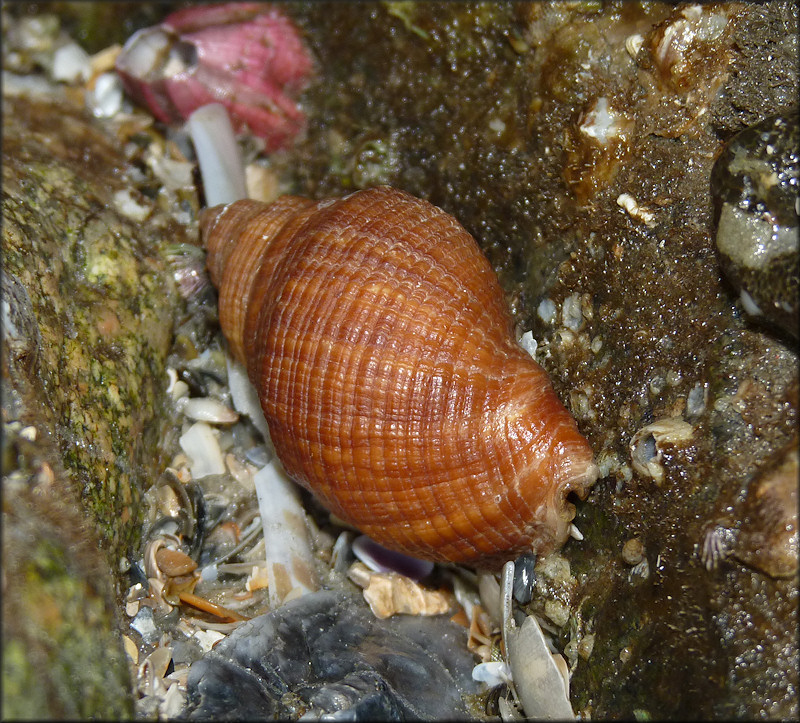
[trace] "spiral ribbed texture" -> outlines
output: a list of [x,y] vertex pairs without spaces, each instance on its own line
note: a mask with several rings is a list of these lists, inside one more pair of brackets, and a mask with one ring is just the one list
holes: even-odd
[[505,299],[494,272],[472,238],[456,220],[433,205],[395,189],[384,187],[361,191],[339,200],[316,202],[286,196],[268,206],[247,200],[209,210],[202,222],[212,279],[220,290],[220,322],[235,355],[244,362],[261,399],[273,443],[287,473],[314,493],[330,510],[386,546],[423,558],[494,568],[523,551],[548,552],[564,543],[575,508],[564,499],[571,490],[584,497],[598,474],[590,447],[556,396],[543,370],[516,343]]

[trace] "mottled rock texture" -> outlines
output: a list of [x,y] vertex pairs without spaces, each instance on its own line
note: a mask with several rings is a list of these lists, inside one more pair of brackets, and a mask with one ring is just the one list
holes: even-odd
[[158,465],[158,446],[164,422],[154,423],[162,411],[166,356],[170,346],[177,296],[159,247],[166,229],[133,221],[120,213],[115,193],[130,186],[124,175],[126,162],[112,138],[80,111],[65,101],[49,103],[7,97],[4,104],[3,147],[3,275],[24,290],[24,308],[14,305],[29,327],[21,331],[19,343],[29,345],[16,353],[24,359],[16,371],[27,371],[42,421],[50,427],[81,500],[100,528],[103,545],[115,558],[127,553],[136,536],[141,518],[137,503]]
[[114,570],[133,551],[141,526],[143,493],[163,465],[161,446],[165,422],[161,400],[166,381],[165,358],[171,343],[177,296],[158,245],[164,229],[157,223],[136,224],[119,212],[113,194],[129,186],[124,176],[126,161],[113,138],[60,94],[47,101],[3,98],[3,357],[3,717],[115,718],[133,715],[128,670],[117,627]]

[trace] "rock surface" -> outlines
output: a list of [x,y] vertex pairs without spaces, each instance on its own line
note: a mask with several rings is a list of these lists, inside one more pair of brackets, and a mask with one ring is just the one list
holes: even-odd
[[[774,453],[791,443],[797,421],[797,348],[744,319],[735,293],[722,278],[714,243],[714,221],[709,179],[713,163],[732,134],[795,102],[797,92],[798,8],[790,3],[701,5],[531,4],[497,5],[421,5],[316,6],[297,13],[324,70],[316,95],[308,101],[321,107],[304,146],[287,160],[300,193],[321,196],[386,181],[426,198],[452,213],[474,234],[499,272],[522,328],[533,328],[541,361],[595,449],[603,475],[574,520],[585,539],[562,550],[566,573],[548,577],[548,561],[539,561],[537,589],[529,608],[547,616],[560,630],[559,643],[570,661],[573,708],[593,716],[791,717],[797,715],[797,575],[779,580],[729,555],[709,571],[701,554],[708,530],[720,525],[734,532],[748,519],[741,541],[780,538],[781,554],[788,548],[784,537],[749,530],[755,515],[740,506]],[[631,443],[648,424],[661,431],[642,440],[659,470],[655,476],[635,470]],[[647,564],[632,569],[620,556],[625,543],[639,537]],[[789,495],[774,496],[786,502],[779,516],[789,535],[797,533],[797,507]],[[594,635],[590,657],[580,642]]]
[[141,525],[140,498],[157,468],[164,418],[162,394],[166,381],[165,368],[178,301],[168,267],[158,248],[166,228],[143,224],[123,215],[118,194],[131,186],[123,174],[127,164],[111,137],[76,106],[64,101],[51,103],[21,98],[5,98],[3,133],[3,275],[19,291],[13,311],[18,321],[5,329],[22,371],[27,372],[41,405],[36,411],[53,433],[78,494],[100,528],[104,546],[116,560],[128,553]]
[[188,705],[183,715],[192,720],[287,719],[303,714],[313,717],[329,715],[348,720],[472,720],[461,695],[476,695],[478,687],[471,677],[473,658],[464,645],[466,631],[443,616],[419,617],[400,616],[378,621],[358,595],[322,590],[285,605],[271,613],[251,619],[194,665],[188,679]]
[[4,97],[3,136],[3,554],[3,717],[130,717],[133,711],[129,676],[117,626],[114,570],[127,558],[141,531],[142,495],[158,470],[165,416],[160,401],[166,380],[164,365],[171,338],[177,299],[166,263],[159,255],[154,226],[139,226],[116,209],[114,193],[129,187],[123,175],[127,162],[114,146],[114,140],[78,107],[57,94],[50,102]]

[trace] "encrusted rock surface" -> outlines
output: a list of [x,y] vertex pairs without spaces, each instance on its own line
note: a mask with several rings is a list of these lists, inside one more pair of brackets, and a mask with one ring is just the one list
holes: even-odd
[[[783,556],[786,535],[797,535],[797,501],[781,494],[783,535],[749,530],[757,516],[741,505],[773,454],[791,442],[797,421],[797,348],[743,318],[735,293],[722,278],[715,247],[710,175],[714,161],[733,133],[793,103],[797,93],[797,6],[790,3],[697,5],[532,3],[512,5],[372,5],[363,8],[316,6],[297,13],[321,62],[321,117],[311,123],[303,155],[288,160],[302,194],[329,195],[384,181],[423,196],[454,214],[474,234],[500,273],[522,328],[533,328],[540,359],[596,451],[603,477],[579,509],[576,523],[586,539],[561,551],[570,571],[555,582],[542,573],[531,608],[553,618],[573,670],[571,689],[574,709],[595,716],[795,716],[797,712],[797,575],[781,579],[740,563],[747,540],[779,539]],[[721,525],[736,539],[746,518],[742,539],[709,570],[701,553],[709,530]],[[660,474],[636,472],[630,449],[638,431],[655,423],[660,436],[643,440]],[[630,569],[621,558],[622,546],[633,536],[641,539],[647,564]],[[594,635],[593,652],[583,658],[581,640]]]
[[[126,162],[112,139],[79,108],[65,101],[50,103],[9,97],[4,100],[3,145],[3,275],[21,289],[14,312],[29,326],[19,331],[19,343],[29,347],[16,352],[26,360],[20,368],[28,373],[40,405],[36,411],[52,431],[79,495],[100,528],[104,547],[117,558],[126,555],[141,525],[140,499],[158,465],[158,448],[164,423],[161,397],[165,382],[165,359],[170,347],[177,298],[167,265],[158,247],[171,230],[156,223],[144,225],[122,214],[117,193],[130,187],[124,175]],[[16,329],[8,327],[5,334],[14,338]]]
[[159,469],[165,418],[159,401],[166,379],[164,364],[171,340],[177,298],[167,266],[157,248],[164,227],[134,223],[117,210],[114,193],[129,187],[122,173],[127,164],[111,137],[77,106],[58,96],[47,102],[5,97],[3,112],[3,504],[3,717],[116,718],[133,715],[130,680],[118,630],[113,569],[125,560],[141,531],[142,495]]

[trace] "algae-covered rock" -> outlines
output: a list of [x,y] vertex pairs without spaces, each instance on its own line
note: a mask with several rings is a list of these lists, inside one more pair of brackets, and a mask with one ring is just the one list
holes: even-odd
[[120,192],[131,193],[124,175],[127,163],[115,139],[59,93],[48,99],[3,98],[3,354],[2,358],[3,408],[3,718],[119,718],[133,715],[128,662],[122,650],[112,566],[117,573],[140,534],[143,494],[160,469],[165,418],[161,400],[177,298],[167,265],[160,253],[164,225],[131,221]]
[[68,473],[100,529],[104,547],[118,560],[135,540],[141,518],[138,503],[158,467],[159,444],[163,428],[162,394],[165,384],[165,361],[172,339],[173,314],[177,295],[158,245],[165,229],[135,221],[121,213],[126,183],[123,173],[126,162],[110,138],[78,109],[67,104],[8,98],[4,100],[3,156],[3,274],[23,287],[36,340],[28,356],[31,365],[27,370],[38,384],[42,416],[53,432]]
[[3,572],[2,715],[4,719],[67,719],[90,718],[117,719],[133,715],[130,676],[118,631],[110,568],[97,546],[95,529],[80,511],[80,504],[62,467],[53,444],[38,437],[48,435],[45,428],[31,424],[23,425],[18,421],[4,423],[3,456]]

